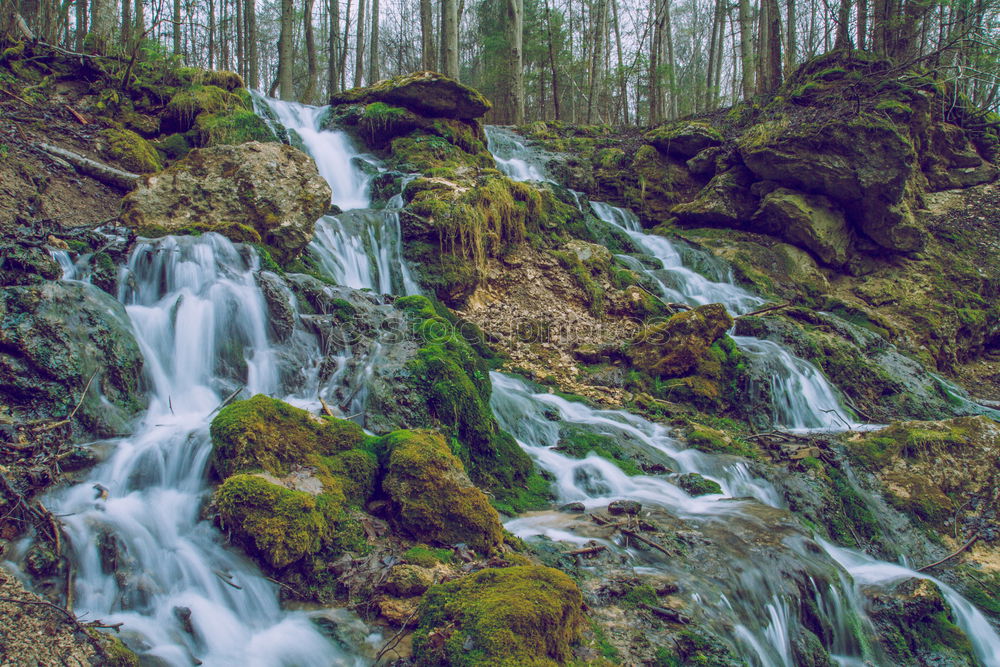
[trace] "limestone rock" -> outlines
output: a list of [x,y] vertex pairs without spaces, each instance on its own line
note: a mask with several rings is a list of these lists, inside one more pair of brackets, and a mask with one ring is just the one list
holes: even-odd
[[610,503],[608,507],[608,513],[612,515],[623,515],[636,516],[641,510],[642,506],[639,502],[632,500],[615,500]]
[[439,73],[426,71],[396,77],[378,82],[365,88],[358,88],[334,94],[330,101],[330,105],[351,104],[369,104],[377,102],[403,107],[422,115],[463,120],[472,120],[482,117],[493,105],[478,92]]
[[752,221],[754,229],[781,237],[789,242],[803,247],[811,251],[822,261],[830,266],[841,267],[847,262],[851,240],[849,227],[843,213],[829,198],[822,195],[808,195],[784,188],[780,188],[773,191],[764,198]]
[[709,304],[673,316],[664,322],[644,328],[630,343],[626,352],[633,364],[638,368],[663,377],[679,377],[692,370],[703,357],[713,343],[720,339],[733,324],[733,320],[721,304]]
[[328,210],[331,196],[330,188],[319,175],[314,163],[307,155],[292,147],[276,143],[249,142],[238,145],[217,146],[193,151],[164,171],[147,177],[123,200],[123,219],[141,235],[156,236],[194,231],[215,231],[237,241],[266,243],[273,248],[279,260],[292,259],[311,241],[315,220]]
[[[74,425],[84,432],[100,437],[126,433],[128,422],[145,408],[145,396],[140,387],[142,356],[133,335],[131,324],[122,305],[97,287],[88,284],[51,281],[40,284],[10,287],[0,290],[0,378],[0,403],[9,406],[13,414],[26,420],[67,416],[83,395],[83,401],[76,413]],[[93,376],[85,396],[84,389]]]
[[409,597],[423,594],[429,587],[435,583],[435,579],[433,570],[415,565],[407,564],[401,564],[390,568],[384,587],[390,594],[401,597]]
[[574,239],[564,244],[563,248],[568,251],[573,253],[585,266],[592,268],[607,268],[611,264],[613,257],[611,252],[605,247],[601,245],[576,239]]
[[983,160],[969,141],[965,132],[957,126],[947,123],[936,123],[929,128],[929,137],[927,149],[924,154],[923,168],[931,188],[935,190],[966,188],[995,180],[999,171],[995,166]]
[[916,155],[912,145],[891,122],[870,117],[860,117],[849,120],[837,120],[819,125],[792,126],[786,121],[775,121],[759,124],[740,139],[739,150],[745,164],[757,178],[776,181],[783,186],[806,192],[825,195],[842,205],[863,233],[884,248],[904,252],[920,251],[926,243],[926,231],[915,222],[909,206],[908,195],[917,167]]
[[738,227],[750,219],[758,205],[758,201],[749,188],[752,178],[751,174],[742,166],[736,166],[716,175],[705,187],[694,200],[674,207],[671,212],[676,216],[681,224],[693,226],[711,226]]

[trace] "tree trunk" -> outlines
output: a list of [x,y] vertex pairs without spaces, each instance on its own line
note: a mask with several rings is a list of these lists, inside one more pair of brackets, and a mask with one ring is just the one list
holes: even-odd
[[751,18],[749,0],[738,0],[738,13],[740,29],[740,48],[742,79],[742,94],[745,100],[753,96],[754,89],[754,73]]
[[76,0],[76,34],[75,47],[78,52],[84,51],[84,39],[89,30],[88,25],[88,4],[87,0]]
[[293,46],[293,23],[294,15],[293,0],[281,0],[280,27],[278,50],[278,86],[280,99],[290,101],[294,99],[293,64],[294,51]]
[[121,28],[120,32],[121,38],[121,43],[124,44],[129,39],[132,32],[132,19],[131,15],[132,5],[132,0],[122,0],[121,5]]
[[797,64],[798,53],[797,16],[796,0],[787,0],[787,24],[786,37],[785,60],[785,73],[790,74]]
[[[216,30],[215,15],[215,5],[214,0],[209,0],[208,5],[208,64],[210,71],[215,69]],[[128,3],[130,0],[126,0]]]
[[328,95],[339,92],[340,86],[339,64],[340,52],[340,33],[339,0],[329,0],[329,51],[327,91]]
[[[181,0],[173,0],[172,28],[173,30],[172,36],[173,52],[176,55],[182,55],[181,28]],[[98,0],[98,2],[102,2],[106,0]]]
[[421,42],[421,69],[428,71],[432,71],[437,69],[437,49],[435,48],[432,0],[420,0],[419,10],[420,14]]
[[442,46],[442,70],[445,75],[459,81],[460,74],[459,69],[458,44],[459,39],[458,12],[456,0],[441,0],[442,20],[441,38]]
[[99,53],[107,53],[113,36],[116,16],[114,0],[90,0],[90,21],[87,39],[87,45],[90,50]]
[[366,4],[365,0],[359,0],[358,5],[358,18],[356,36],[356,54],[354,80],[353,84],[355,88],[362,86],[364,72],[365,54],[366,8]]
[[381,79],[380,73],[379,52],[379,15],[380,13],[379,0],[372,0],[371,23],[371,40],[369,60],[369,83],[373,83]]
[[620,116],[624,125],[629,125],[628,91],[623,56],[623,50],[621,32],[619,18],[618,3],[616,0],[612,0],[613,19],[613,23],[615,35],[617,60],[619,97]]
[[868,16],[868,0],[858,0],[857,5],[857,48],[861,50],[865,50],[867,46]]
[[552,33],[551,16],[549,0],[544,0],[544,5],[546,25],[548,54],[551,76],[551,83],[553,94],[553,108],[555,120],[560,120],[560,104],[558,82],[558,71],[554,48]]
[[258,48],[257,43],[258,39],[257,32],[255,0],[245,0],[245,5],[244,12],[246,17],[245,40],[246,44],[245,57],[247,62],[246,69],[248,74],[247,85],[253,88],[257,88],[260,84]]
[[523,0],[505,0],[505,7],[504,22],[507,34],[507,74],[509,81],[509,103],[511,114],[509,121],[516,125],[524,124],[525,100],[525,94],[523,74],[523,55],[522,51],[523,29]]
[[838,11],[836,30],[836,36],[834,46],[835,49],[851,49],[853,46],[850,38],[849,31],[851,8],[851,0],[841,0]]
[[344,26],[343,37],[341,41],[339,75],[340,73],[341,83],[340,87],[342,90],[347,88],[347,58],[349,33],[351,22],[351,10],[352,0],[347,0],[346,9],[344,15]]
[[303,30],[307,60],[307,80],[305,89],[302,96],[302,101],[307,104],[315,104],[318,85],[319,71],[313,24],[313,14],[316,0],[304,0]]
[[664,14],[666,50],[669,100],[669,118],[672,120],[678,118],[678,107],[676,77],[676,65],[673,41],[673,37],[672,24],[670,12],[670,4],[671,0],[667,0],[664,4]]

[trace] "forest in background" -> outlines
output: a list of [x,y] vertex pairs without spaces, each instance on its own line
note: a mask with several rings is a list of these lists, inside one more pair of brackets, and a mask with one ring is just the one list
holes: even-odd
[[1,0],[0,33],[9,41],[32,37],[74,52],[98,53],[129,59],[171,58],[179,65],[239,72],[250,87],[306,103],[324,103],[332,93],[418,70],[438,70],[482,91],[496,105],[488,121],[504,125],[551,119],[580,124],[649,125],[722,107],[774,91],[797,64],[834,48],[853,48],[893,62],[900,70],[927,69],[979,108],[995,109],[1000,99],[1000,15],[996,0],[709,0]]

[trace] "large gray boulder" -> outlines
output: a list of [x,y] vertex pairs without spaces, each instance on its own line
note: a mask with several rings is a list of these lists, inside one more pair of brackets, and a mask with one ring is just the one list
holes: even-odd
[[271,247],[279,262],[298,256],[312,239],[314,222],[330,208],[331,189],[319,174],[311,158],[297,148],[277,143],[248,142],[243,144],[219,146],[195,150],[165,170],[145,178],[123,201],[123,219],[141,235],[151,237],[198,231],[216,231],[235,241],[264,243]]
[[68,416],[83,396],[73,424],[81,432],[97,437],[127,434],[129,422],[146,408],[146,397],[140,386],[143,360],[128,317],[122,305],[97,287],[84,283],[51,281],[38,284],[0,288],[0,401],[17,420],[54,419]]
[[423,71],[383,80],[366,87],[333,94],[330,101],[331,105],[383,103],[387,105],[403,107],[421,115],[432,117],[441,117],[469,121],[482,117],[493,105],[479,92],[439,73]]

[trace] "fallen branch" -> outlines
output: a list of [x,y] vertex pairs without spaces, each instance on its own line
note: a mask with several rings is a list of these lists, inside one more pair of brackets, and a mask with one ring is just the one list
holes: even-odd
[[566,555],[573,556],[591,555],[598,553],[607,549],[606,545],[600,544],[592,546],[578,549],[567,552]]
[[921,572],[942,564],[948,561],[970,548],[980,537],[978,532],[957,550],[944,558],[938,561],[917,569],[916,570],[917,572]]
[[745,317],[753,317],[786,308],[792,305],[790,301],[785,303],[769,306],[738,316],[733,319],[739,319]]
[[45,152],[64,160],[69,163],[81,173],[89,176],[107,185],[123,189],[129,190],[137,183],[140,178],[138,174],[121,170],[65,149],[44,143],[39,143],[38,147]]
[[333,411],[321,396],[319,398],[322,407],[322,411],[324,415],[334,417],[335,415]]
[[241,386],[233,392],[224,399],[208,416],[210,417],[217,412],[223,408],[235,399],[237,395],[242,392],[245,387]]
[[29,106],[33,107],[37,106],[19,96],[3,88],[0,88],[0,91],[14,99],[23,103]]
[[656,615],[670,622],[681,624],[690,624],[690,619],[680,612],[672,609],[642,603],[641,606]]
[[651,547],[660,551],[666,555],[671,556],[671,552],[664,547],[633,531],[623,528],[619,528],[620,532],[626,535],[646,544]]
[[89,125],[88,121],[77,111],[67,104],[63,105],[77,121],[82,125]]

